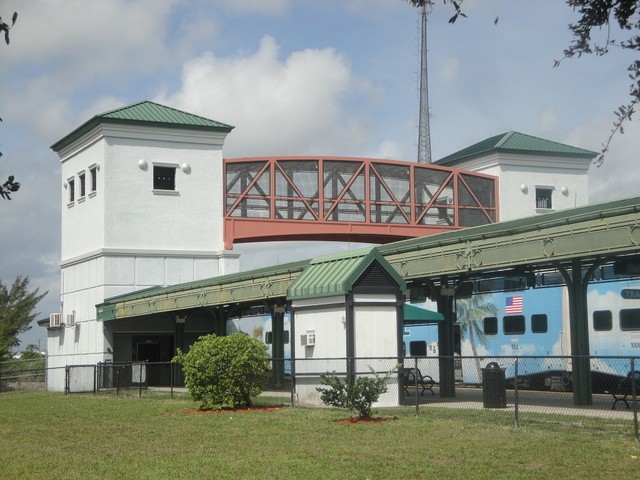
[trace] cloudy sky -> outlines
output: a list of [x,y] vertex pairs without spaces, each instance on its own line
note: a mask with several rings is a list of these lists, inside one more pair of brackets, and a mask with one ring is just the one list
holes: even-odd
[[[50,292],[37,309],[45,316],[59,308],[60,207],[61,183],[58,156],[48,147],[79,125],[98,113],[147,99],[236,126],[225,144],[224,156],[327,154],[414,160],[417,154],[419,12],[402,0],[112,0],[103,3],[86,0],[2,0],[0,14],[6,22],[16,10],[19,15],[8,46],[0,43],[0,152],[0,179],[13,173],[23,186],[11,202],[0,201],[3,228],[0,237],[0,277],[6,285],[18,275],[29,275],[32,286]],[[553,64],[571,40],[566,26],[577,17],[564,2],[553,0],[465,0],[464,10],[468,17],[450,25],[451,8],[438,1],[429,16],[429,74],[432,151],[435,160],[487,137],[513,130],[597,151],[609,135],[615,108],[627,101],[629,54],[615,51],[603,57],[567,60],[557,69]],[[640,149],[640,129],[637,121],[615,138],[603,167],[591,169],[590,180],[592,202],[637,195],[640,180],[635,155]],[[308,257],[309,248],[298,243],[267,257],[264,245],[243,246],[242,269]],[[45,331],[36,326],[22,338],[24,344],[46,338]],[[320,245],[313,253],[349,246]]]

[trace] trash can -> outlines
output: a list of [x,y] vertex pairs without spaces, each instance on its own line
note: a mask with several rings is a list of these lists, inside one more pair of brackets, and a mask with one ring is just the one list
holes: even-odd
[[495,362],[491,362],[482,369],[483,379],[483,406],[486,408],[506,408],[506,386],[505,371]]

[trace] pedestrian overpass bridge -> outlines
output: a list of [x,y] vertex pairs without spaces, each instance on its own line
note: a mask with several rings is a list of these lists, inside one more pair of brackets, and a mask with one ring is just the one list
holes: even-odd
[[224,235],[226,248],[231,249],[235,243],[287,240],[322,240],[383,243],[455,230],[462,228],[493,223],[498,220],[497,179],[491,176],[437,165],[354,157],[265,157],[224,159],[225,193]]

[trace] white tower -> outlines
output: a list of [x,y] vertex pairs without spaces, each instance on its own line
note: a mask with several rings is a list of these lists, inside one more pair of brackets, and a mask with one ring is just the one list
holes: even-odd
[[158,285],[168,285],[217,276],[238,271],[238,255],[223,249],[223,144],[231,126],[147,101],[95,116],[50,147],[60,156],[62,168],[61,306],[60,326],[48,329],[48,355],[50,367],[74,364],[93,364],[111,359],[112,341],[108,332],[96,318],[95,306],[106,298]]

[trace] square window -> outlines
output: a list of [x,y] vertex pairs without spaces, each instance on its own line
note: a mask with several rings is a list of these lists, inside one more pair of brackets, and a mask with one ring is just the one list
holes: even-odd
[[426,356],[427,354],[426,341],[411,341],[409,344],[410,351],[410,355],[413,356]]
[[506,335],[520,335],[525,333],[525,317],[522,315],[514,315],[512,316],[507,316],[503,317],[503,333]]
[[531,317],[531,329],[532,333],[547,333],[548,329],[548,320],[546,314],[533,314]]
[[640,308],[635,308],[631,309],[621,309],[619,313],[620,329],[622,331],[635,331],[640,330]]
[[602,310],[600,311],[593,311],[593,327],[594,331],[612,331],[612,312],[609,310]]
[[497,335],[498,331],[497,317],[486,317],[483,321],[483,326],[484,334],[487,335]]
[[552,188],[536,187],[536,209],[552,209],[552,194],[553,190]]
[[175,191],[175,179],[176,167],[154,166],[153,169],[153,190],[168,190]]

